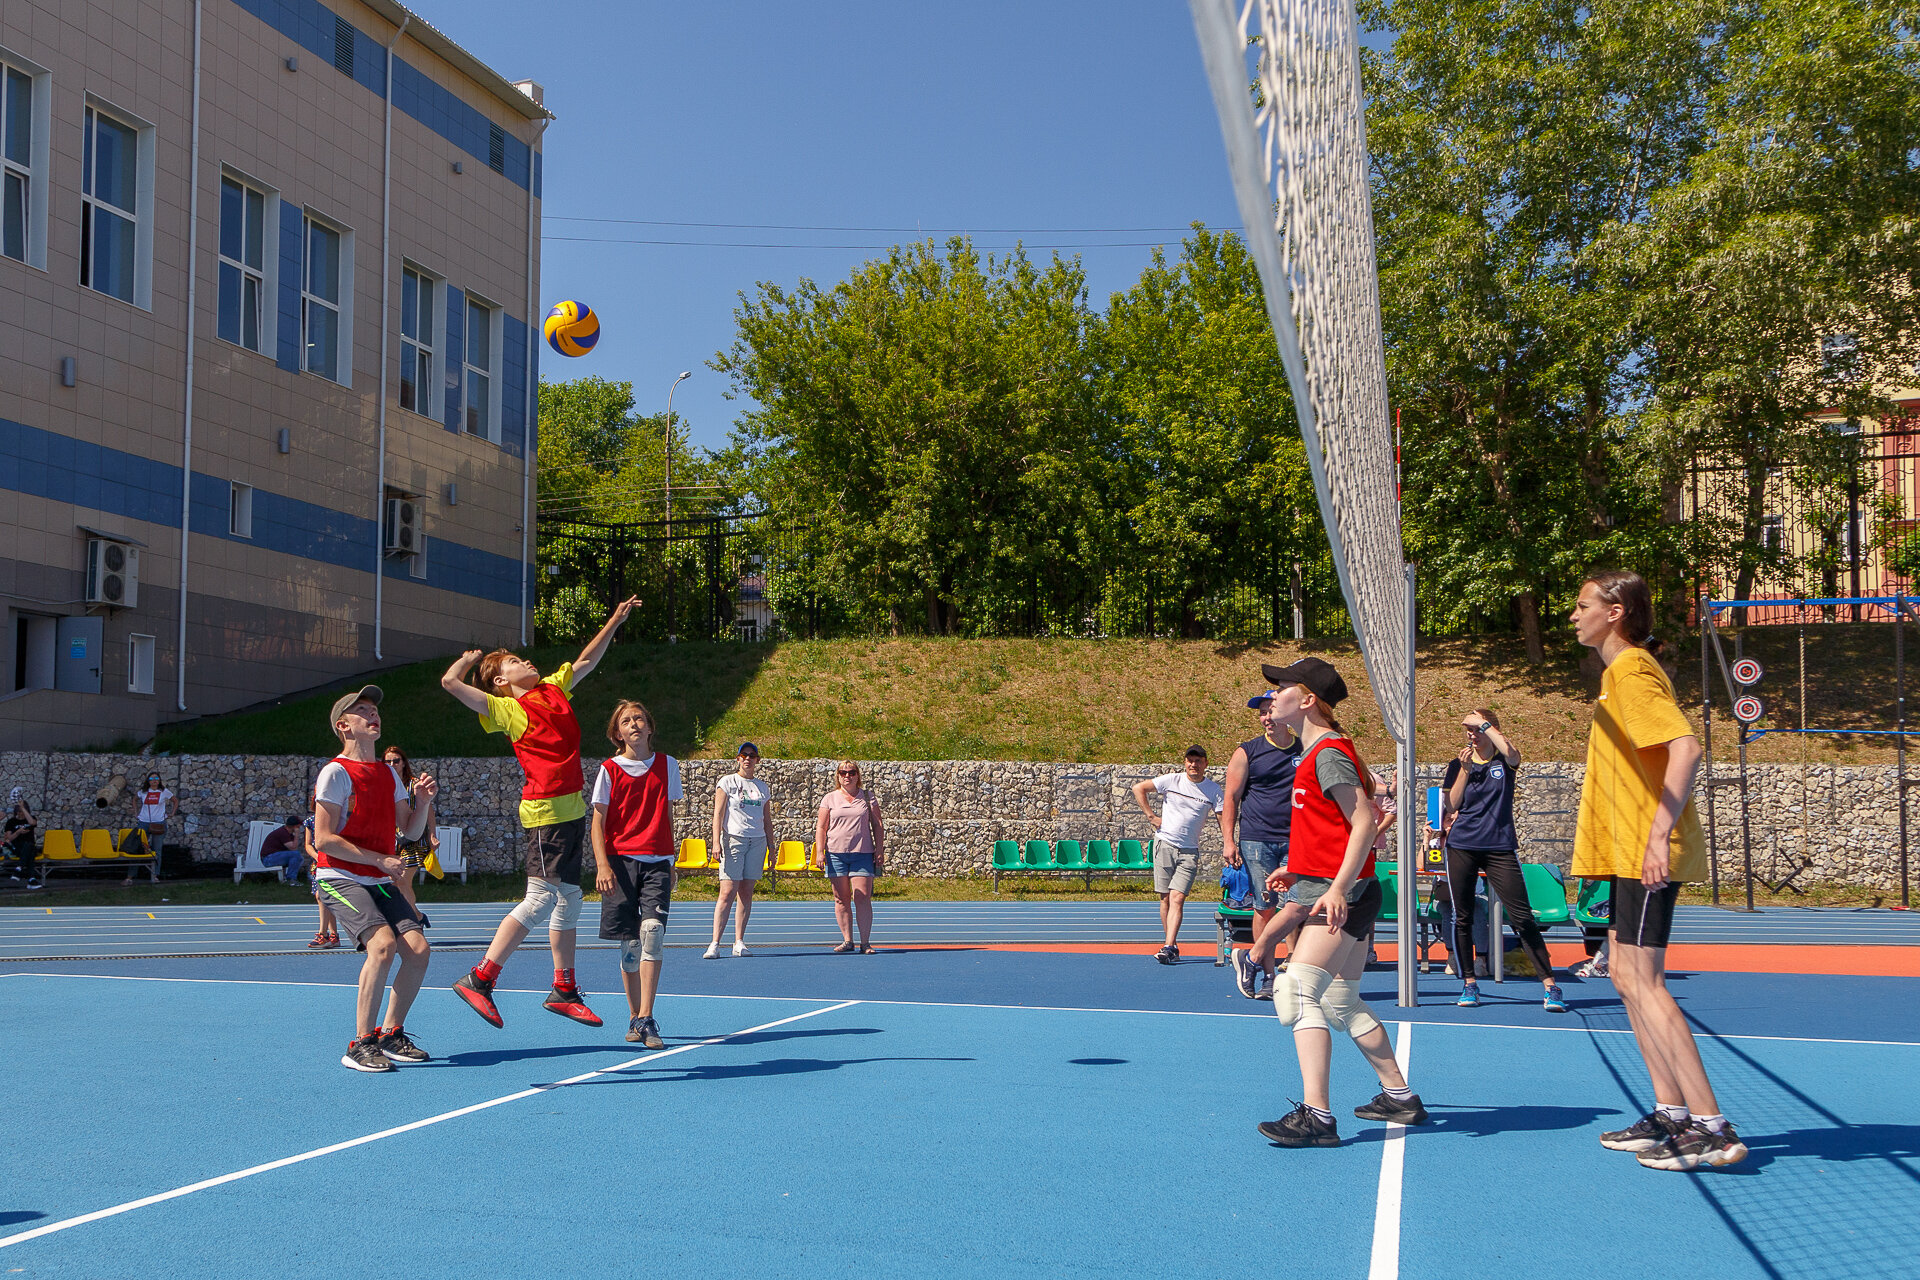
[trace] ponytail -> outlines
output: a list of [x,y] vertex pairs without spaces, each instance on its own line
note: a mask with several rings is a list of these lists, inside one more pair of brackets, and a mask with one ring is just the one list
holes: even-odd
[[1653,632],[1653,611],[1651,591],[1643,577],[1629,570],[1610,569],[1593,572],[1583,580],[1583,585],[1592,585],[1602,600],[1609,604],[1621,606],[1622,615],[1617,625],[1619,630],[1631,644],[1644,649],[1657,660],[1668,647]]

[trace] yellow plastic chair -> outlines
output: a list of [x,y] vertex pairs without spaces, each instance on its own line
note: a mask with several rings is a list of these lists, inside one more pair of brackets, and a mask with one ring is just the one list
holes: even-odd
[[796,840],[787,840],[779,842],[774,867],[775,872],[803,872],[807,866],[807,847],[804,842]]
[[86,829],[81,832],[78,845],[78,856],[84,859],[95,860],[112,860],[121,857],[114,845],[111,832],[106,829]]
[[705,869],[710,865],[708,856],[707,843],[702,839],[688,838],[681,841],[678,856],[674,865],[677,870],[690,870]]
[[77,861],[81,857],[73,832],[67,829],[52,829],[46,833],[41,854],[42,859],[48,861]]

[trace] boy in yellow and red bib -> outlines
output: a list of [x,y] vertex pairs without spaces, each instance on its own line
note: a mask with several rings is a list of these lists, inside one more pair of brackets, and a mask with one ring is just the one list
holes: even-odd
[[[501,648],[485,655],[471,649],[454,662],[442,678],[442,688],[479,715],[482,729],[507,735],[525,776],[519,813],[526,832],[525,858],[528,883],[524,900],[503,920],[482,962],[454,984],[454,991],[495,1028],[504,1024],[491,993],[505,962],[533,928],[546,921],[554,965],[554,983],[543,1007],[588,1026],[603,1025],[579,993],[574,967],[586,825],[580,729],[570,701],[573,685],[598,666],[615,632],[639,603],[637,596],[621,603],[576,659],[544,678],[534,664]],[[478,663],[477,688],[465,678]]]
[[[429,775],[417,775],[410,789],[377,754],[382,689],[370,684],[337,700],[329,720],[342,743],[341,753],[322,767],[316,780],[314,816],[315,884],[331,905],[340,931],[367,955],[359,978],[355,1035],[341,1063],[361,1072],[388,1072],[397,1063],[423,1063],[430,1059],[404,1032],[404,1018],[424,979],[430,952],[419,914],[396,890],[390,876],[403,870],[394,850],[397,829],[416,840],[430,823],[437,784]],[[386,1026],[373,1021],[396,953],[401,961],[388,1000]]]

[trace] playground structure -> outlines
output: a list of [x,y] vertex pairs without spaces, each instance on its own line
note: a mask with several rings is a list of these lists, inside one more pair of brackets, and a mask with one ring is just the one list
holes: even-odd
[[[1906,737],[1904,635],[1907,620],[1920,621],[1920,598],[1898,595],[1776,599],[1710,599],[1703,593],[1699,599],[1701,704],[1705,773],[1703,783],[1711,872],[1712,902],[1721,906],[1721,847],[1716,798],[1721,788],[1736,788],[1740,799],[1740,866],[1745,885],[1745,910],[1753,912],[1755,880],[1749,745],[1768,735],[1893,738],[1896,784],[1893,797],[1897,813],[1900,906],[1911,907],[1910,840],[1906,795],[1920,780],[1908,777]],[[1807,623],[1813,608],[1830,617],[1842,606],[1858,621],[1888,620],[1893,624],[1894,724],[1892,728],[1829,727],[1809,724],[1806,665]],[[1775,725],[1756,728],[1767,712],[1757,691],[1766,675],[1763,665],[1745,653],[1746,627],[1732,628],[1734,656],[1729,662],[1719,617],[1723,610],[1757,608],[1789,608],[1797,629],[1797,726]],[[1714,765],[1714,674],[1718,672],[1737,742],[1737,771],[1733,777],[1719,777]],[[1787,887],[1812,861],[1805,857],[1774,889]],[[1808,806],[1802,804],[1803,850],[1810,841]]]

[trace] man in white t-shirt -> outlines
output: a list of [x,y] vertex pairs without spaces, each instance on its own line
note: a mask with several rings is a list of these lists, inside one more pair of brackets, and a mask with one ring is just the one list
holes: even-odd
[[751,954],[744,940],[754,888],[764,868],[767,853],[772,844],[771,787],[755,777],[760,757],[756,744],[744,741],[737,752],[737,772],[717,780],[712,819],[712,845],[719,858],[719,887],[711,942],[702,958],[713,959],[721,956],[721,939],[737,898],[738,907],[732,952],[736,958]]
[[[1199,870],[1199,837],[1209,812],[1219,817],[1226,799],[1221,785],[1206,778],[1208,755],[1203,747],[1195,745],[1186,750],[1183,773],[1169,773],[1135,783],[1132,790],[1137,803],[1158,832],[1153,842],[1153,872],[1164,932],[1164,945],[1154,956],[1162,965],[1179,962],[1178,938],[1185,901]],[[1146,800],[1150,790],[1161,797],[1161,813],[1156,815]]]

